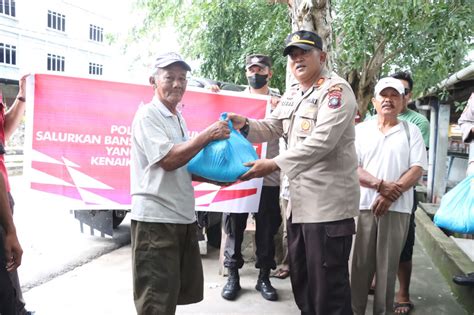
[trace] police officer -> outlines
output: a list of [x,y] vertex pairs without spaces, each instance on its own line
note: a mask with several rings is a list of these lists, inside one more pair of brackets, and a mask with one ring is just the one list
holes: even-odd
[[[282,221],[279,204],[279,197],[280,173],[276,171],[264,177],[259,207],[258,211],[255,215],[256,227],[255,235],[256,247],[256,262],[255,267],[261,270],[255,287],[266,300],[274,301],[278,299],[277,291],[271,284],[269,278],[270,270],[276,268],[275,255],[275,245],[274,238]],[[223,213],[224,229],[227,235],[224,251],[224,266],[229,269],[229,277],[221,293],[222,297],[228,300],[233,300],[237,297],[240,287],[238,270],[244,265],[241,247],[249,213]],[[244,92],[252,94],[269,95],[271,99],[272,110],[277,105],[280,95],[269,87],[269,81],[272,76],[272,63],[270,57],[262,54],[253,54],[246,57],[246,74],[249,86]],[[274,158],[279,152],[279,140],[268,141],[267,150],[267,157]],[[218,91],[218,87],[210,87],[214,91]]]
[[354,217],[358,215],[359,193],[359,185],[357,173],[357,160],[354,143],[355,133],[353,124],[357,108],[354,94],[349,84],[335,73],[329,71],[325,68],[326,54],[323,50],[322,40],[317,34],[307,31],[298,31],[289,35],[286,40],[283,55],[288,57],[289,66],[298,84],[284,95],[279,105],[268,119],[252,120],[236,114],[229,115],[235,127],[248,134],[248,139],[253,142],[263,142],[283,136],[287,140],[288,149],[272,159],[262,159],[249,163],[251,169],[240,178],[244,180],[264,176],[279,169],[287,176],[289,185],[289,203],[286,214],[288,221],[288,240],[291,282],[296,302],[303,314],[352,314],[348,269],[348,262],[355,226]]

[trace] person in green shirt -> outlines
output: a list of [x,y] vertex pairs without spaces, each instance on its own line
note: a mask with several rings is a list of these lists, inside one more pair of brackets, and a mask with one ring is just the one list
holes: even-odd
[[[401,254],[399,265],[398,275],[399,283],[400,283],[399,290],[396,295],[394,310],[395,314],[408,314],[414,306],[410,299],[409,288],[411,279],[412,267],[412,259],[415,236],[414,210],[415,212],[417,205],[416,192],[415,194],[415,201],[410,220],[410,224],[407,239]],[[414,124],[420,129],[426,148],[429,149],[430,125],[429,120],[423,115],[409,108],[408,105],[412,100],[413,80],[410,73],[406,71],[399,71],[390,76],[401,81],[405,88],[405,106],[403,111],[398,115],[398,119],[406,121]],[[378,115],[374,115],[365,117],[365,120],[374,119]],[[373,287],[370,291],[373,292]]]
[[[415,196],[414,205],[410,220],[410,224],[407,239],[401,254],[400,259],[398,272],[399,290],[396,295],[394,312],[397,314],[408,314],[413,307],[413,304],[410,300],[409,288],[410,284],[412,269],[412,261],[413,249],[415,238],[415,217],[414,212],[416,211],[417,203],[416,193],[414,189]],[[414,124],[420,129],[427,150],[429,146],[430,128],[430,124],[427,118],[423,115],[411,109],[406,106],[411,102],[413,85],[413,80],[410,73],[405,71],[399,71],[390,76],[401,81],[405,88],[405,108],[398,116],[398,118]]]

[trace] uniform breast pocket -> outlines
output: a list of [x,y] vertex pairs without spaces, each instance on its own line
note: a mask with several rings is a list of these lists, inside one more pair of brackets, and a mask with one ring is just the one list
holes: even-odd
[[293,129],[296,133],[297,137],[301,138],[305,138],[310,135],[314,128],[315,127],[318,110],[318,108],[316,104],[309,102],[303,103],[299,110],[298,110],[296,114],[295,125]]

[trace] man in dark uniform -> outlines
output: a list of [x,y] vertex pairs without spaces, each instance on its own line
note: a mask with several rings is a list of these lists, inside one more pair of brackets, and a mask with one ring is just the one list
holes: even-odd
[[[278,299],[277,291],[271,284],[269,277],[270,270],[276,268],[274,238],[282,221],[279,204],[279,195],[280,175],[277,170],[264,178],[258,212],[255,214],[256,228],[255,234],[256,250],[256,268],[261,270],[255,287],[266,300],[274,301]],[[222,297],[228,300],[235,300],[241,288],[238,270],[244,265],[241,247],[247,223],[248,213],[223,213],[224,230],[227,235],[224,251],[224,266],[229,269],[229,276],[227,282],[222,291]],[[249,86],[244,92],[252,94],[267,95],[271,97],[272,112],[279,101],[280,95],[269,87],[269,81],[273,74],[271,69],[272,63],[270,56],[260,54],[253,54],[246,57],[246,63],[245,68]],[[279,139],[268,141],[267,150],[267,157],[272,158],[279,153]],[[211,90],[218,92],[218,86],[211,86]]]
[[354,143],[355,134],[353,121],[356,115],[357,106],[354,94],[349,84],[335,73],[329,71],[325,68],[326,54],[323,50],[322,40],[317,34],[307,31],[297,31],[286,38],[283,56],[289,56],[289,66],[298,83],[295,88],[285,93],[279,105],[268,119],[254,120],[235,114],[228,115],[235,127],[243,133],[248,133],[248,139],[253,142],[263,142],[283,136],[287,140],[288,149],[272,159],[262,159],[248,164],[253,167],[240,178],[246,180],[257,177],[261,177],[279,169],[287,176],[289,184],[289,203],[286,214],[288,221],[288,241],[291,283],[296,302],[303,314],[352,314],[348,267],[348,262],[355,226],[354,217],[358,215],[359,196],[360,192],[357,171],[357,159]]

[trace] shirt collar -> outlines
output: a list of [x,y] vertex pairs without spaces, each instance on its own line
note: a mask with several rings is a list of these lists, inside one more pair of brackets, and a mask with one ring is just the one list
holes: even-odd
[[308,91],[312,91],[315,89],[319,89],[319,87],[325,83],[325,82],[331,78],[331,74],[325,66],[321,71],[321,72],[317,81],[315,82],[314,83],[312,87],[305,91],[303,91],[300,84],[298,84],[297,89],[297,90],[300,94],[302,96],[308,93]]
[[[252,94],[249,86],[247,86],[243,92],[246,93]],[[267,94],[264,95],[272,95],[272,92],[270,88],[268,88],[268,90]]]
[[168,117],[175,116],[174,114],[170,112],[170,110],[157,98],[159,97],[154,96],[151,103],[161,112],[163,116]]

